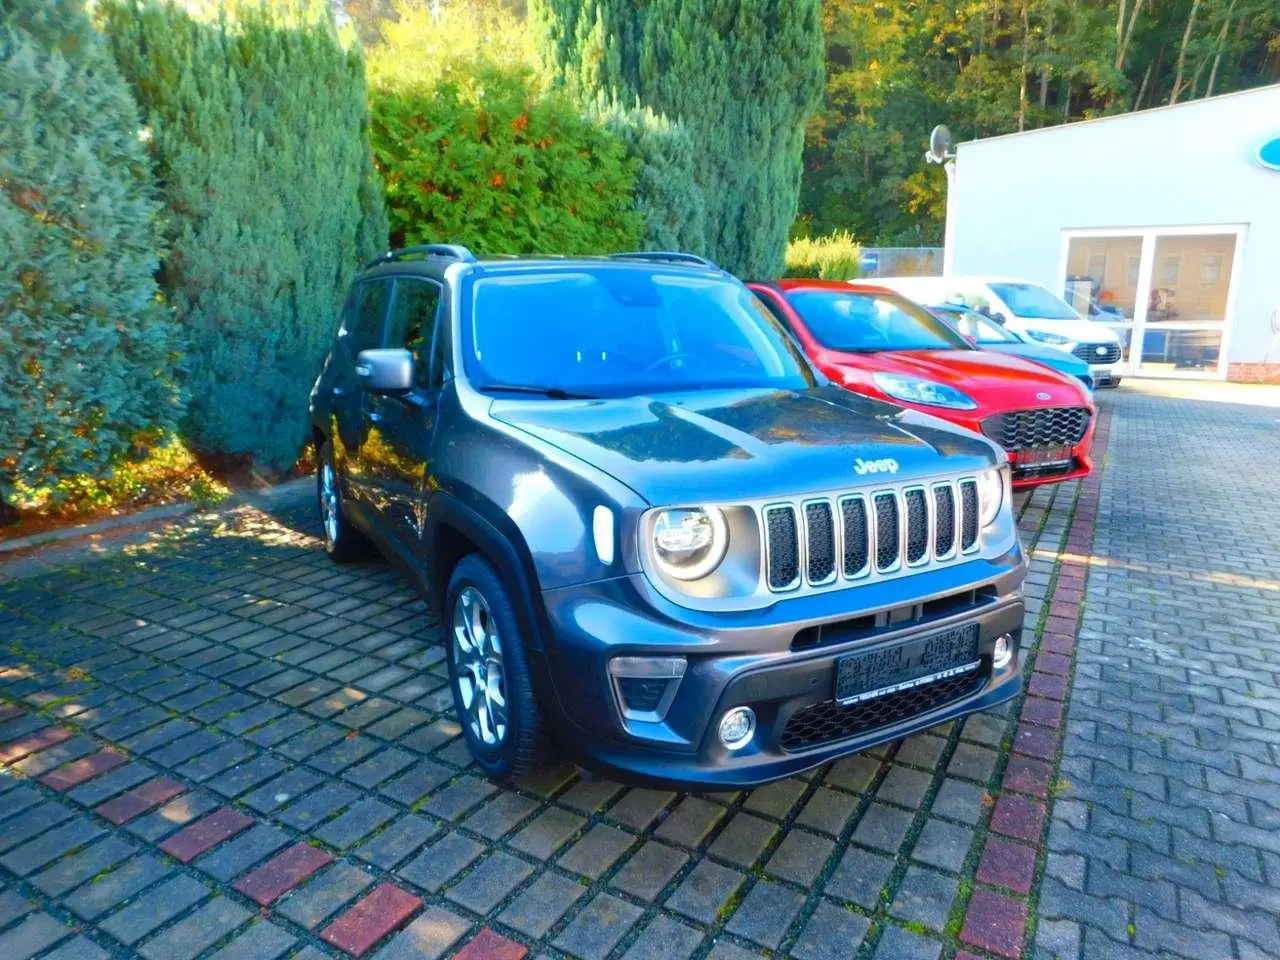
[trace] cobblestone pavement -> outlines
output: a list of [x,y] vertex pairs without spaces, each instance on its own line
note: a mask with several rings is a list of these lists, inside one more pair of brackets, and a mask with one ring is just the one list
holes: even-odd
[[[1038,951],[1046,956],[1099,958],[1160,955],[1197,958],[1280,956],[1280,632],[1280,406],[1194,401],[1120,391],[1115,397],[1109,464],[1103,478],[1059,782],[1048,839],[1049,853],[1039,900]],[[1245,400],[1222,389],[1220,397]]]
[[[1050,489],[1018,501],[1031,560],[1028,621],[1037,638],[1027,665],[1028,694],[1011,705],[750,793],[686,796],[621,786],[562,768],[502,789],[472,773],[450,706],[437,631],[400,577],[378,561],[335,568],[318,548],[310,503],[269,515],[251,510],[188,522],[181,530],[101,560],[0,583],[0,958],[367,956],[533,958],[965,958],[1170,948],[1188,957],[1256,956],[1275,946],[1277,843],[1270,839],[1280,778],[1268,758],[1278,726],[1264,635],[1276,631],[1276,515],[1268,515],[1265,472],[1153,466],[1171,450],[1262,465],[1269,411],[1239,421],[1228,409],[1119,394],[1103,400],[1117,409],[1112,474]],[[1229,530],[1200,496],[1229,482],[1239,487]],[[1064,703],[1074,669],[1076,691],[1063,755]],[[1170,585],[1188,587],[1175,609],[1164,603]]]

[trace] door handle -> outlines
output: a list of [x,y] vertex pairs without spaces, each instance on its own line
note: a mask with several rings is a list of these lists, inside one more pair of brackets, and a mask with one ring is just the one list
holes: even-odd
[[368,418],[373,422],[378,423],[382,422],[383,416],[380,412],[376,411],[370,411],[368,414]]

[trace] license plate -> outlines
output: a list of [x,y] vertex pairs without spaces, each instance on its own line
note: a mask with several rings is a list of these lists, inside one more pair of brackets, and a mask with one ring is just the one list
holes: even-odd
[[1022,464],[1051,464],[1071,461],[1071,447],[1062,446],[1027,450],[1016,452],[1016,462]]
[[965,624],[937,634],[839,658],[837,662],[835,700],[848,704],[883,696],[976,669],[980,662],[978,654],[978,624]]

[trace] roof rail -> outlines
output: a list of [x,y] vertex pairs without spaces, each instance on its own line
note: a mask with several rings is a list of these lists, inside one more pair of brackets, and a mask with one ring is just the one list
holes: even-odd
[[465,246],[457,244],[425,244],[393,250],[389,250],[378,258],[366,264],[365,269],[379,265],[400,260],[411,255],[417,255],[436,256],[468,262],[475,262],[477,257]]
[[703,257],[690,253],[675,251],[634,251],[610,254],[608,259],[629,260],[642,260],[700,266],[712,269],[719,269],[715,263]]

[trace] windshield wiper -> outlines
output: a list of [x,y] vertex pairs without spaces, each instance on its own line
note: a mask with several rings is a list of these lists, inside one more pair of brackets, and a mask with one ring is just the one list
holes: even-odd
[[485,384],[477,388],[483,391],[501,391],[530,394],[543,396],[553,399],[565,400],[570,399],[599,399],[592,395],[566,391],[560,388],[550,387],[541,387],[529,385]]

